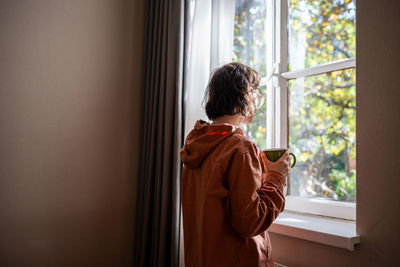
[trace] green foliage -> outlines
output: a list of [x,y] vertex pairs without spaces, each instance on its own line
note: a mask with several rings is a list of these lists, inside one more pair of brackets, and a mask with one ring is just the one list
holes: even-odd
[[[267,71],[266,68],[266,34],[265,30],[266,8],[266,0],[236,0],[236,6],[234,32],[234,54],[233,61],[238,61],[251,67],[258,71],[261,76],[265,76]],[[245,134],[255,142],[260,147],[266,147],[266,105],[264,105],[258,112],[252,123],[248,126],[242,127]],[[260,88],[266,94],[266,87],[264,86]]]
[[343,186],[342,180],[344,176],[350,177],[355,176],[355,92],[354,77],[356,72],[352,69],[290,81],[290,99],[291,103],[289,111],[289,140],[291,151],[298,155],[298,167],[302,172],[294,172],[291,178],[301,184],[307,184],[308,186],[292,187],[292,194],[299,195],[306,195],[326,197],[338,200],[355,201],[355,187]]
[[[290,104],[289,109],[289,146],[294,153],[299,154],[298,169],[291,177],[292,182],[299,186],[291,186],[292,194],[297,195],[326,197],[332,199],[346,201],[355,201],[355,180],[356,176],[355,163],[355,69],[350,69],[326,74],[294,80],[289,83]],[[295,69],[309,67],[337,60],[355,57],[355,7],[351,0],[289,0],[289,44],[295,44],[289,47],[289,69]]]
[[266,76],[266,34],[265,29],[266,7],[266,0],[236,0],[236,6],[234,32],[234,56],[233,61],[238,61],[254,68],[258,71],[261,76]]
[[355,57],[355,7],[353,1],[349,0],[289,0],[289,41],[292,49],[289,49],[289,71],[294,67],[295,57],[304,50],[305,54],[305,58],[304,67],[310,67],[332,61]]

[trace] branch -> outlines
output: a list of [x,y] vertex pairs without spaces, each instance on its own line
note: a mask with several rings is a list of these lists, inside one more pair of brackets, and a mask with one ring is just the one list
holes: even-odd
[[334,48],[334,50],[341,52],[346,58],[350,58],[350,55],[345,51],[337,46],[333,44],[332,44]]
[[349,88],[353,86],[355,86],[355,84],[353,83],[351,84],[349,84],[342,86],[339,85],[334,87],[334,89],[340,89]]
[[328,99],[321,96],[315,95],[312,96],[322,100],[330,105],[335,105],[340,107],[344,109],[345,108],[354,109],[355,111],[355,107],[350,107],[349,104],[351,103],[343,104],[342,103],[332,100],[333,99]]

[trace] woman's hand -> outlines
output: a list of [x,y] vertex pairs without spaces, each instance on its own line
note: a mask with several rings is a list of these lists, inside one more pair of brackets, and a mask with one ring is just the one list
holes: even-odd
[[289,152],[289,150],[288,150],[275,162],[270,161],[266,156],[264,152],[260,153],[262,154],[263,161],[265,165],[268,174],[268,171],[274,171],[279,173],[286,178],[289,174],[291,169],[291,160]]

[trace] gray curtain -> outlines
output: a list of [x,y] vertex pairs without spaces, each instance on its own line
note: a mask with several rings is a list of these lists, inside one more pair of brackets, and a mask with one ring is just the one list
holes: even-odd
[[146,22],[144,87],[142,133],[142,139],[140,155],[140,169],[138,182],[134,253],[134,266],[179,266],[180,216],[180,179],[181,167],[179,152],[184,140],[183,131],[184,127],[182,91],[183,86],[184,16],[184,0],[147,0],[146,5]]

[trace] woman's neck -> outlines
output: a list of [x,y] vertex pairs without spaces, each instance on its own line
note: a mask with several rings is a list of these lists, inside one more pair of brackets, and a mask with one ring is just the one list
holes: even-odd
[[223,124],[225,123],[237,126],[239,126],[239,125],[243,119],[243,118],[240,114],[236,114],[234,115],[224,115],[219,117],[214,120],[212,124]]

